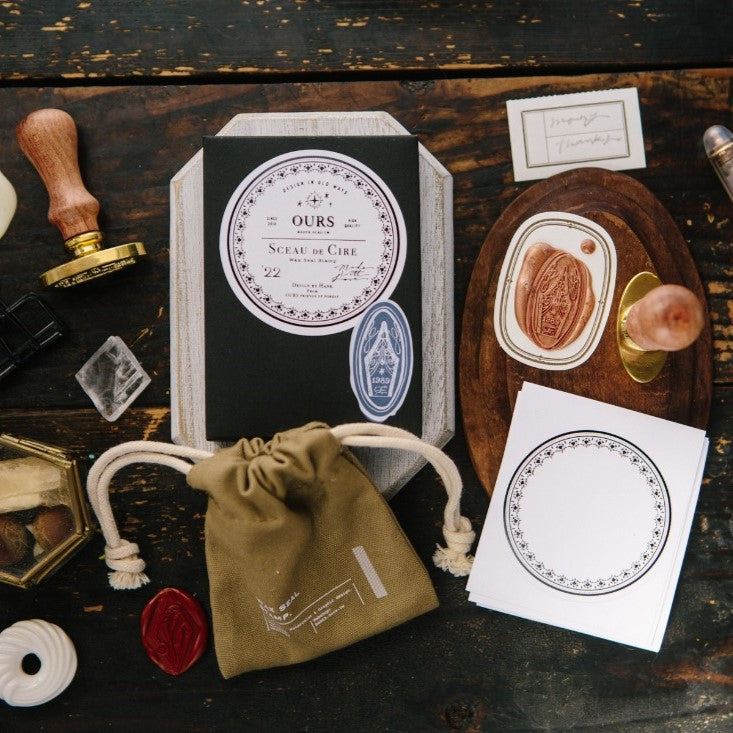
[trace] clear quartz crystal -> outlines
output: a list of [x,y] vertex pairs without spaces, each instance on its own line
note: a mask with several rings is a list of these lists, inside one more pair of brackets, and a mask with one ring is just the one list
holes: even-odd
[[131,351],[118,336],[110,336],[101,348],[97,350],[75,375],[77,380],[103,417],[111,422],[116,420],[148,385],[151,380]]

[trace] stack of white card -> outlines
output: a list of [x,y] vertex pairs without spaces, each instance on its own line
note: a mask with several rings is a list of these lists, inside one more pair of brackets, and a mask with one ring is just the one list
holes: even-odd
[[518,395],[503,459],[467,586],[470,600],[484,607],[654,651],[661,646],[691,526],[709,443],[701,430],[525,382]]

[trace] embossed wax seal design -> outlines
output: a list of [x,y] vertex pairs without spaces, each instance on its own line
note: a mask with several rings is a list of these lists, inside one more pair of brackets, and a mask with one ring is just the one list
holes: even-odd
[[547,350],[559,349],[573,342],[583,330],[595,304],[595,300],[590,282],[590,274],[586,265],[569,253],[555,248],[548,244],[540,242],[529,247],[524,257],[515,292],[515,311],[518,324],[524,333],[538,346]]
[[378,175],[359,160],[328,150],[299,150],[273,158],[252,171],[239,185],[228,202],[220,227],[220,256],[226,278],[235,295],[250,313],[269,325],[290,333],[318,336],[350,329],[372,303],[390,296],[398,282],[404,266],[407,245],[404,219],[394,195]]
[[569,369],[580,365],[590,357],[601,339],[612,301],[616,275],[616,251],[610,235],[600,226],[589,219],[565,212],[543,212],[527,219],[518,227],[508,247],[500,272],[494,308],[494,328],[497,339],[503,350],[514,359],[528,365],[551,370]]
[[399,410],[408,392],[412,374],[414,354],[411,334],[408,321],[399,305],[391,301],[382,301],[371,306],[353,332],[350,347],[351,385],[364,415],[372,421],[382,422]]
[[665,481],[652,461],[642,450],[627,440],[604,432],[587,430],[563,434],[544,442],[528,454],[514,473],[505,498],[504,523],[509,544],[522,566],[539,581],[557,590],[578,595],[598,595],[620,590],[639,580],[652,567],[663,551],[670,525],[670,501]]
[[205,614],[200,604],[194,597],[182,590],[174,588],[167,588],[160,591],[144,608],[141,617],[141,636],[143,644],[150,659],[165,672],[171,675],[180,675],[191,667],[203,654],[206,648],[208,639],[208,628]]

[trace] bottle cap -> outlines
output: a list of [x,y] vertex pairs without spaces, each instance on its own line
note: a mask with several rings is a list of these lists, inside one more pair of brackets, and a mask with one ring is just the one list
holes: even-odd
[[733,134],[727,127],[720,125],[713,125],[706,130],[703,136],[703,141],[706,153],[709,157],[724,145],[730,144],[733,140]]

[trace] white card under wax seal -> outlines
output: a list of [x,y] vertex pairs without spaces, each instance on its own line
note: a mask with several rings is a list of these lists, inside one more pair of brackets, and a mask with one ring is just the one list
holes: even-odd
[[256,168],[240,183],[227,204],[220,228],[220,255],[225,276],[236,297],[255,317],[273,327],[294,334],[316,336],[337,333],[353,328],[370,305],[391,295],[401,277],[406,257],[406,230],[403,214],[391,190],[373,170],[354,158],[329,150],[298,150],[275,157]]
[[676,587],[700,487],[709,442],[701,430],[525,382],[518,395],[504,455],[468,583],[471,600],[484,607],[654,651],[661,646]]
[[643,168],[646,164],[638,94],[634,87],[511,100],[507,101],[507,110],[515,181],[521,181],[545,178],[560,172],[580,167],[595,166],[615,170]]
[[[511,357],[521,362],[541,369],[562,370],[574,368],[585,362],[594,352],[603,334],[613,299],[617,265],[616,249],[610,234],[601,226],[589,219],[565,212],[548,211],[531,216],[519,225],[511,240],[500,271],[494,310],[494,331],[501,348]],[[575,337],[562,347],[547,349],[529,337],[526,326],[520,326],[516,303],[521,273],[526,259],[535,247],[548,245],[553,248],[556,257],[563,255],[580,263],[588,272],[592,294],[592,307],[585,315],[586,323]],[[541,287],[533,287],[535,308],[543,311],[537,327],[547,335],[557,335],[558,323],[567,325],[569,312],[578,302],[578,294],[570,298],[577,286],[567,268],[553,268],[549,262],[537,273]]]

